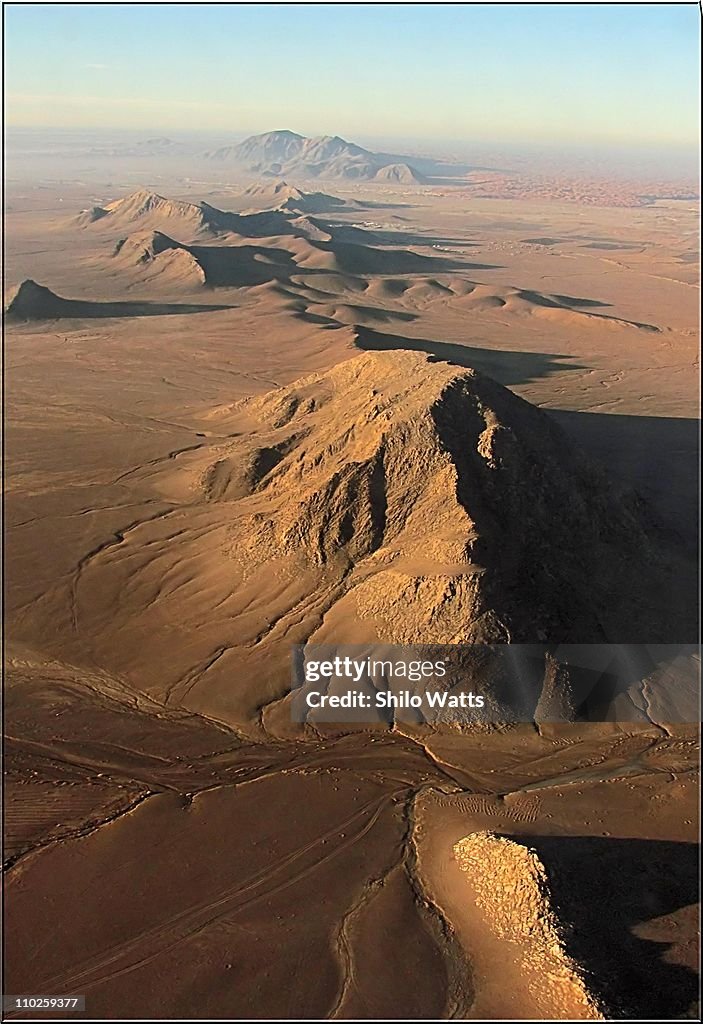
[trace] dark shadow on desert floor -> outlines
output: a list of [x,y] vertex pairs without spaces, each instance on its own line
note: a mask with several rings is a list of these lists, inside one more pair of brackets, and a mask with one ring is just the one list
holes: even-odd
[[[683,659],[695,659],[699,648],[695,643],[636,644],[618,643],[605,645],[558,645],[556,649],[560,660],[569,667],[570,686],[577,709],[579,719],[600,722],[610,720],[616,702],[623,721],[627,720],[627,709],[631,702],[636,705],[635,718],[639,716],[639,706],[655,697],[662,706],[676,706],[671,717],[676,721],[696,722],[698,714],[698,699],[695,691],[686,689],[679,668]],[[629,691],[629,698],[624,702],[620,696]],[[647,701],[640,696],[646,685]],[[633,688],[639,694],[633,699]]]
[[288,281],[291,274],[298,270],[291,254],[281,249],[246,245],[240,246],[204,246],[192,245],[185,247],[196,259],[203,270],[207,285],[211,287],[243,287],[254,286],[274,280]]
[[568,927],[567,948],[588,972],[588,985],[597,988],[618,1017],[669,1019],[686,1014],[698,993],[697,976],[688,966],[667,962],[666,955],[670,945],[665,936],[672,935],[657,920],[698,902],[698,845],[693,843],[635,839],[588,837],[529,837],[529,842],[546,868],[554,906],[561,921]]
[[316,249],[330,253],[335,258],[339,269],[346,273],[367,275],[371,274],[396,275],[419,273],[436,274],[458,271],[501,269],[499,265],[467,262],[453,258],[423,255],[409,250],[376,248],[349,242],[316,242]]
[[558,308],[565,306],[580,308],[591,308],[589,307],[602,308],[611,307],[613,304],[597,300],[560,294],[556,294],[550,297],[531,290],[522,290],[518,293],[523,297],[536,304],[548,307],[554,307]]
[[623,242],[619,243],[601,242],[594,242],[582,246],[582,248],[609,251],[626,250],[638,248],[639,247],[633,244],[628,244]]
[[109,302],[60,299],[57,303],[49,305],[29,315],[11,314],[8,318],[16,322],[29,320],[82,319],[118,318],[132,318],[158,316],[194,314],[237,308],[235,306],[218,304],[184,304],[120,301]]
[[368,351],[403,349],[407,350],[425,352],[439,360],[465,367],[476,369],[506,386],[523,384],[536,379],[549,376],[567,369],[580,370],[587,368],[576,362],[568,355],[490,349],[419,338],[411,338],[378,331],[365,327],[357,327],[357,344],[360,349]]
[[[545,308],[564,309],[579,312],[581,307],[605,307],[609,304],[594,300],[560,295],[556,295],[551,297],[532,290],[519,290],[517,293],[519,297],[531,303]],[[612,318],[604,314],[590,312],[589,316],[606,320],[614,319],[618,322],[630,325],[648,331],[658,333],[660,329],[654,325],[643,322]]]
[[[661,528],[663,537],[684,545],[686,552],[695,556],[697,549],[699,433],[699,421],[683,418],[623,415],[583,411],[547,409],[548,413],[574,442],[603,466],[613,484],[623,490],[635,488],[652,507],[656,525]],[[357,329],[357,346],[364,351],[405,349],[425,352],[440,360],[476,369],[508,387],[522,385],[565,370],[588,369],[569,355],[498,350],[385,333],[360,325]],[[692,638],[685,635],[670,638],[672,643],[687,642]],[[681,579],[681,585],[688,590],[690,579]],[[692,561],[691,570],[695,575],[695,565]]]
[[613,479],[628,479],[656,509],[663,525],[683,540],[693,554],[697,549],[699,434],[699,420],[686,418],[621,415],[614,413],[581,412],[570,410],[549,410],[550,415],[575,442],[608,468]]
[[568,240],[567,239],[561,238],[557,238],[545,236],[546,237],[539,237],[523,238],[518,241],[524,244],[529,244],[550,247]]
[[360,197],[353,199],[357,209],[377,209],[382,210],[409,209],[414,207],[418,204],[413,203],[399,202],[392,202],[374,201]]
[[326,223],[335,237],[342,241],[352,242],[357,241],[361,244],[370,244],[384,246],[438,246],[445,245],[465,249],[478,248],[482,243],[461,237],[450,237],[429,233],[399,229],[378,229],[371,226],[357,226],[338,221],[332,221],[328,219]]

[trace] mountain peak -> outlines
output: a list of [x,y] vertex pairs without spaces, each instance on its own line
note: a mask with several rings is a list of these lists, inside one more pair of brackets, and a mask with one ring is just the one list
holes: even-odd
[[289,138],[293,138],[302,140],[305,137],[288,129],[277,129],[254,137],[262,138],[275,136]]
[[31,319],[43,316],[50,316],[57,308],[63,304],[64,300],[48,288],[31,279],[26,279],[10,291],[5,310],[8,316],[23,319]]
[[480,373],[407,351],[372,351],[242,404],[241,414],[258,425],[247,443],[255,446],[232,457],[232,477],[248,465],[251,502],[229,520],[239,559],[248,574],[264,572],[274,554],[290,572],[311,574],[311,601],[318,601],[316,573],[322,593],[337,590],[339,607],[328,615],[339,631],[347,622],[353,636],[361,623],[386,642],[487,643],[557,641],[605,642],[631,629],[634,621],[642,636],[664,633],[646,614],[658,560],[634,501],[614,497],[604,476],[575,449],[547,415]]

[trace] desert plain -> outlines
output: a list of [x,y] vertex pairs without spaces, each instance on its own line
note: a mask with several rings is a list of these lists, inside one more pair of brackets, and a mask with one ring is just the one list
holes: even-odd
[[[695,643],[697,618],[698,202],[603,184],[589,193],[572,182],[498,194],[394,170],[372,180],[239,175],[213,163],[195,180],[153,169],[159,161],[126,174],[8,179],[5,210],[6,586],[5,798],[6,992],[85,995],[89,1018],[578,1019],[697,1015],[698,730],[676,701],[695,687],[695,656],[665,657],[664,646]],[[526,643],[660,644],[634,673],[628,715],[435,728],[383,718],[363,725],[292,722],[289,701],[291,647],[309,643]],[[670,680],[665,702],[650,681]]]

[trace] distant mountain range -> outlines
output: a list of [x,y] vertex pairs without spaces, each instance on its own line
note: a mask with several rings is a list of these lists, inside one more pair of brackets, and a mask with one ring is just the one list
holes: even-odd
[[251,136],[241,141],[205,149],[205,143],[192,135],[186,138],[151,137],[121,141],[115,139],[76,150],[74,154],[93,159],[134,160],[149,166],[179,167],[180,173],[202,173],[207,165],[220,165],[243,171],[252,176],[300,181],[335,179],[382,182],[399,185],[424,185],[436,178],[462,185],[465,174],[473,170],[489,170],[453,160],[442,160],[434,157],[372,151],[338,136],[307,137],[286,128]]
[[192,147],[184,143],[176,141],[166,137],[157,137],[135,142],[128,146],[113,146],[108,148],[98,147],[92,147],[89,151],[90,156],[108,156],[122,158],[126,157],[147,158],[153,158],[187,156],[191,154]]
[[282,175],[299,178],[339,178],[388,181],[412,184],[426,183],[424,173],[401,157],[371,152],[338,136],[305,137],[289,130],[278,130],[250,137],[235,145],[221,147],[205,154],[209,160],[236,164],[253,173],[278,177]]

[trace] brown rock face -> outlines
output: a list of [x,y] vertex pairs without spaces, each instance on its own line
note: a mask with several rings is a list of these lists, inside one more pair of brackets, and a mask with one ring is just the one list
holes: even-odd
[[615,499],[604,476],[570,446],[548,416],[481,374],[408,352],[369,353],[246,403],[244,410],[256,420],[262,444],[242,462],[260,459],[273,465],[262,475],[250,474],[251,494],[240,509],[257,508],[235,524],[239,558],[252,569],[275,557],[340,580],[346,620],[371,620],[380,639],[398,642],[618,642],[662,635],[649,610],[650,589],[666,570],[648,533],[636,500]]
[[484,929],[488,927],[496,952],[519,963],[519,977],[524,989],[523,997],[548,1019],[604,1020],[605,1009],[588,986],[584,970],[569,954],[565,937],[566,929],[555,911],[546,871],[536,852],[521,842],[489,832],[475,832],[454,845],[454,857],[460,869],[467,877],[469,896]]

